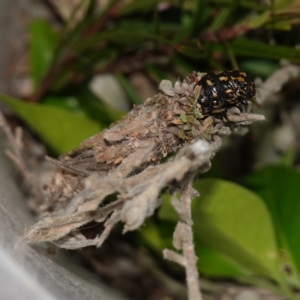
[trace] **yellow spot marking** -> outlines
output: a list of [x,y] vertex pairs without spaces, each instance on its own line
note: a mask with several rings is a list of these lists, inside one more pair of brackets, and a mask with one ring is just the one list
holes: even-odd
[[217,113],[215,114],[223,112],[226,110],[224,109],[214,109],[210,112],[213,113]]
[[215,84],[210,80],[206,80],[206,82],[209,86],[213,86]]
[[228,77],[224,76],[220,76],[222,77],[219,77],[220,81],[228,81]]
[[236,81],[245,82],[245,78],[241,77],[232,77],[232,79]]

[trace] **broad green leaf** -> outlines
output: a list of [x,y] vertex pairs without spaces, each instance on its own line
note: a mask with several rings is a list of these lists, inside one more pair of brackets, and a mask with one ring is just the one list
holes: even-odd
[[30,58],[31,72],[35,88],[37,88],[46,72],[49,68],[54,55],[54,51],[56,47],[58,40],[58,36],[50,24],[50,23],[43,20],[37,20],[33,21],[30,27]]
[[53,150],[58,153],[64,153],[76,147],[85,139],[99,132],[101,129],[99,124],[89,119],[82,114],[77,114],[66,109],[54,106],[39,104],[33,104],[25,102],[3,94],[0,94],[0,101],[6,104],[30,125],[34,131],[38,133],[41,138]]
[[77,114],[83,113],[82,112],[81,108],[76,97],[72,96],[58,97],[60,96],[46,96],[42,101],[43,104],[48,105],[55,106],[69,110]]
[[154,220],[151,218],[146,221],[146,224],[142,228],[142,230],[137,233],[137,235],[145,245],[153,250],[157,253],[161,255],[163,249],[172,247],[172,228],[174,232],[174,227],[175,223],[171,222]]
[[[236,184],[222,180],[210,179],[204,179],[199,181],[195,185],[196,189],[200,192],[201,197],[193,200],[192,209],[194,224],[195,237],[199,237],[206,243],[246,268],[255,274],[268,278],[279,279],[277,264],[277,247],[271,220],[267,209],[262,200],[252,192]],[[169,204],[164,206],[159,215],[161,219],[174,220],[176,216]]]
[[214,248],[203,242],[197,234],[194,239],[196,254],[198,258],[197,264],[200,274],[211,277],[220,277],[235,278],[240,279],[246,276],[247,271],[243,268],[234,261],[223,255],[218,251]]
[[258,194],[259,194],[268,207],[271,214],[276,231],[278,240],[281,247],[286,253],[283,263],[283,266],[287,267],[289,270],[285,275],[290,282],[292,281],[300,287],[299,273],[300,275],[300,236],[299,232],[300,224],[300,173],[297,171],[291,168],[283,166],[270,166],[253,173],[245,178],[244,183]]

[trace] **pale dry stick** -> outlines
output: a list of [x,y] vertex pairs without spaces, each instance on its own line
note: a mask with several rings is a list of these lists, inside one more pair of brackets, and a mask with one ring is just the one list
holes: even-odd
[[193,237],[191,211],[191,203],[192,185],[192,181],[188,181],[182,190],[182,194],[181,199],[183,212],[186,217],[186,220],[181,220],[182,226],[181,234],[183,254],[185,258],[186,264],[185,264],[188,292],[188,299],[193,300],[202,300],[202,296],[200,291],[200,287],[199,276],[196,264],[198,259],[195,254],[195,250],[193,241]]
[[192,229],[193,223],[191,216],[191,203],[193,190],[192,187],[192,178],[195,176],[189,176],[190,179],[186,181],[182,189],[181,201],[176,200],[172,198],[172,204],[179,215],[180,219],[175,229],[173,236],[173,246],[178,250],[182,250],[182,255],[174,251],[167,249],[163,250],[164,258],[177,263],[183,266],[186,270],[186,279],[188,291],[188,300],[201,300],[203,299],[201,294],[199,276],[197,269],[196,263],[198,258],[195,254],[193,239],[193,233]]

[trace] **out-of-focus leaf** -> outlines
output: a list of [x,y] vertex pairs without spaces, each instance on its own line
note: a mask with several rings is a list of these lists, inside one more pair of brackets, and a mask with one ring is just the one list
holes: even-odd
[[[261,11],[265,11],[269,7],[265,4],[258,3],[246,0],[241,0],[243,1],[239,1],[239,6],[241,7],[250,8],[254,10]],[[217,5],[225,4],[230,5],[232,1],[233,0],[210,0],[206,2],[212,3],[219,4]]]
[[54,51],[57,45],[58,39],[58,35],[48,22],[40,20],[33,21],[30,27],[30,62],[32,78],[36,88],[40,83],[42,78],[46,72],[49,68],[54,55]]
[[267,78],[277,70],[280,68],[279,64],[274,62],[275,61],[264,60],[254,59],[256,60],[251,59],[243,61],[240,65],[240,68],[245,71],[248,72],[255,74],[264,78]]
[[219,29],[223,27],[225,24],[227,20],[230,13],[230,8],[228,7],[223,7],[225,8],[221,8],[217,16],[213,19],[213,23],[211,24],[210,29],[214,31]]
[[[196,254],[199,258],[197,262],[197,266],[201,274],[211,277],[217,277],[240,278],[245,275],[241,270],[241,268],[236,266],[236,264],[223,256],[213,248],[204,243],[198,236],[195,236],[195,248]],[[159,220],[155,222],[152,220],[147,220],[141,231],[137,233],[137,238],[149,248],[156,252],[159,256],[165,248],[173,249],[172,242],[172,238],[176,223],[175,221]],[[167,195],[163,195],[165,200],[162,205],[165,205],[167,199],[171,198]]]
[[[251,272],[257,275],[276,280],[280,280],[278,268],[277,247],[271,220],[267,209],[262,200],[252,192],[236,184],[217,179],[204,179],[197,182],[195,186],[202,196],[193,200],[192,209],[195,236],[202,239],[206,243],[246,268]],[[165,204],[159,212],[160,219],[173,220],[177,218],[176,214],[172,210],[171,205]]]
[[195,46],[195,47],[181,45],[177,45],[175,48],[178,52],[190,57],[198,59],[201,58],[205,57],[206,53],[206,51],[204,51],[199,48]]
[[76,95],[79,104],[81,108],[86,114],[86,115],[95,120],[102,125],[106,127],[113,122],[120,120],[126,113],[125,111],[115,110],[105,104],[97,97],[87,88],[84,87],[76,91]]
[[160,68],[159,68],[154,65],[150,64],[146,64],[145,67],[146,70],[149,76],[157,82],[159,82],[164,79],[169,78],[166,75],[166,73],[162,72]]
[[[124,16],[124,15],[141,12],[148,12],[154,10],[152,9],[162,1],[158,0],[140,0],[138,1],[132,1],[130,2],[121,9],[120,14]],[[175,0],[169,0],[165,2],[169,3],[170,5],[174,4],[177,5],[179,1]]]
[[90,91],[86,88],[82,88],[75,91],[74,95],[64,96],[48,96],[43,99],[42,103],[48,105],[56,106],[67,109],[77,114],[84,114],[89,118],[94,120],[102,126],[100,127],[106,127],[112,123],[122,118],[126,112],[115,110],[107,106]]
[[280,162],[283,166],[288,167],[292,167],[297,155],[297,147],[295,146],[291,146],[282,156],[280,160]]
[[[137,235],[145,245],[159,254],[161,254],[163,250],[164,249],[171,246],[172,244],[172,240],[171,242],[172,236],[172,226],[174,227],[173,223],[172,222],[170,227],[167,222],[161,222],[163,223],[153,221],[152,219],[148,219],[146,223],[143,227],[141,231],[137,233]],[[168,238],[164,239],[163,233],[160,229],[163,225],[164,232],[167,230],[170,234]]]
[[281,166],[270,166],[247,176],[244,181],[244,184],[260,195],[268,207],[272,217],[274,225],[276,229],[277,238],[282,249],[288,253],[282,266],[283,271],[286,266],[288,270],[285,274],[288,280],[297,283],[298,288],[300,285],[299,279],[300,271],[300,258],[299,254],[300,244],[300,237],[299,233],[300,223],[300,173],[292,168]]
[[[272,45],[256,40],[239,37],[228,43],[236,55],[239,55],[255,57],[262,57],[272,59],[281,59],[286,58],[295,61],[300,61],[300,50],[291,47],[276,45]],[[214,47],[221,50],[220,46],[215,45]]]
[[131,30],[119,29],[114,29],[105,31],[94,35],[74,45],[74,51],[81,52],[86,50],[93,46],[98,44],[98,43],[107,41],[112,42],[119,44],[123,44],[127,45],[130,40],[130,46],[138,45],[140,47],[141,43],[147,41],[147,43],[151,41],[154,42],[160,42],[167,45],[173,46],[174,44],[173,42],[160,35],[155,34],[148,31],[142,30],[139,28],[132,28]]
[[124,76],[120,74],[116,74],[116,77],[121,85],[124,89],[127,94],[128,94],[129,98],[133,104],[134,104],[138,105],[142,103],[142,101],[138,95],[135,90],[129,82]]
[[200,70],[195,70],[195,66],[193,66],[187,62],[183,59],[177,56],[173,56],[172,62],[173,61],[175,66],[177,67],[175,68],[182,68],[184,70],[185,74],[188,73],[192,73],[194,71],[202,71]]
[[59,97],[57,96],[48,96],[44,98],[42,102],[43,104],[48,105],[60,107],[66,109],[67,109],[77,114],[83,113],[76,97],[72,96]]
[[99,124],[81,114],[77,114],[66,109],[55,106],[28,103],[0,93],[0,101],[6,104],[28,123],[34,131],[38,133],[42,140],[57,153],[64,153],[76,147],[85,139],[101,131],[101,129]]
[[205,243],[196,235],[194,240],[195,244],[196,255],[198,256],[197,266],[201,274],[211,277],[237,278],[240,279],[246,276],[247,271],[245,271],[241,265],[237,265],[235,261],[231,260],[223,255],[214,248],[210,246]]
[[[284,26],[279,24],[282,22],[277,22],[276,20],[276,16],[287,10],[291,4],[293,4],[294,0],[280,0],[278,1],[274,1],[270,6],[263,9],[261,14],[250,14],[239,22],[239,25],[245,25],[252,29],[256,29],[262,27],[266,25],[274,29],[281,29],[286,30],[289,25],[289,21],[285,22]],[[292,18],[290,18],[290,26],[292,23]]]

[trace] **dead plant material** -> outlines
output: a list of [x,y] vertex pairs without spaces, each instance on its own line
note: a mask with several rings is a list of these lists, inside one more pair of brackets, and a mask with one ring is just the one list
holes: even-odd
[[[167,80],[163,80],[160,86],[161,92],[153,97],[146,100],[144,104],[136,107],[120,121],[98,134],[82,142],[80,147],[62,156],[58,159],[46,158],[58,167],[50,182],[46,187],[46,197],[40,207],[41,219],[38,223],[26,231],[25,236],[29,243],[49,241],[54,243],[63,248],[74,249],[92,245],[100,246],[107,237],[114,224],[120,221],[124,222],[124,232],[136,229],[143,224],[146,217],[151,216],[160,203],[160,192],[166,187],[171,187],[172,191],[180,190],[187,179],[196,171],[209,169],[211,158],[220,146],[222,137],[231,133],[231,129],[240,124],[248,124],[257,120],[264,120],[263,116],[246,113],[238,113],[233,108],[233,113],[228,115],[229,122],[224,123],[220,120],[210,117],[201,120],[201,110],[196,104],[194,88],[202,75],[194,73],[182,82],[177,81],[174,86]],[[82,226],[92,221],[104,222],[105,229],[99,236],[92,240],[87,239],[77,230]],[[116,200],[108,204],[103,204],[107,196],[117,194]]]
[[[189,299],[201,299],[193,240],[190,200],[196,194],[192,187],[193,180],[197,172],[206,172],[211,166],[210,161],[221,145],[223,137],[229,135],[238,125],[248,125],[252,122],[264,120],[264,116],[248,113],[241,113],[234,108],[228,111],[228,122],[210,116],[204,119],[193,90],[203,75],[194,72],[182,82],[178,80],[174,86],[167,80],[163,80],[160,85],[160,93],[146,100],[144,104],[134,107],[132,111],[121,120],[102,132],[82,142],[81,146],[57,159],[46,158],[58,168],[50,183],[45,186],[43,203],[39,207],[41,220],[26,231],[25,238],[29,243],[44,242],[51,242],[62,248],[75,249],[93,245],[100,247],[110,233],[115,224],[121,221],[124,225],[124,232],[137,229],[142,225],[147,217],[151,216],[160,204],[160,193],[168,186],[170,193],[181,192],[181,202],[174,198],[172,203],[181,218],[175,230],[173,243],[175,248],[182,251],[182,255],[171,250],[164,250],[165,257],[182,265],[186,268]],[[105,229],[94,238],[89,239],[80,232],[80,228],[91,222],[103,223]],[[112,201],[107,200],[112,194],[116,198]]]

